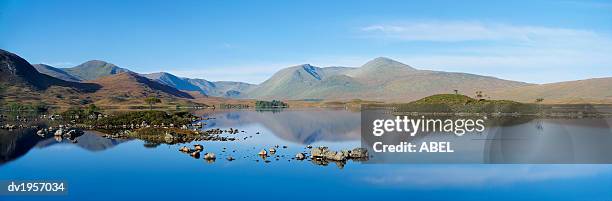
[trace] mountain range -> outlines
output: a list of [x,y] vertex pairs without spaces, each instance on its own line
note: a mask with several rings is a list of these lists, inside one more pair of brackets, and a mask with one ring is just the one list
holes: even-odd
[[204,95],[219,97],[236,98],[241,96],[243,91],[249,90],[256,85],[242,82],[224,81],[217,81],[213,82],[206,80],[202,79],[198,79],[186,78],[178,77],[172,74],[164,72],[160,72],[158,73],[144,74],[143,76],[161,83],[181,90],[190,91],[195,91],[199,92]]
[[244,92],[244,97],[266,99],[276,98],[285,99],[360,99],[390,101],[409,101],[435,94],[444,93],[450,93],[455,90],[467,94],[473,94],[477,91],[491,91],[531,85],[527,83],[500,79],[493,77],[462,73],[421,70],[416,69],[408,65],[384,57],[380,57],[370,61],[359,67],[329,67],[321,68],[306,64],[287,68],[278,72],[258,86]]
[[558,103],[568,102],[575,103],[589,102],[604,103],[612,103],[612,78],[601,78],[545,84],[534,84],[466,73],[422,70],[385,57],[376,58],[358,67],[318,67],[308,64],[303,64],[282,69],[260,84],[253,84],[231,81],[210,81],[203,79],[179,77],[166,72],[139,74],[104,61],[92,60],[71,68],[57,68],[43,64],[32,65],[18,56],[3,50],[0,55],[0,70],[4,73],[0,77],[0,81],[12,85],[23,83],[33,86],[34,91],[54,86],[70,90],[66,92],[85,93],[87,97],[98,99],[125,99],[146,97],[153,95],[169,99],[192,99],[200,97],[217,97],[237,99],[271,99],[294,100],[309,99],[342,100],[358,99],[391,102],[406,102],[435,94],[456,92],[468,95],[475,95],[477,91],[484,93],[486,97],[531,102],[538,98],[544,98],[545,102]]

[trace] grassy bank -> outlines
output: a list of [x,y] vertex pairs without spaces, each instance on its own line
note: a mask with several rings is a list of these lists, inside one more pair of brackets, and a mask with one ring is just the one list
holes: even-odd
[[536,104],[528,104],[505,100],[497,100],[475,99],[464,95],[456,94],[439,94],[423,98],[419,100],[408,103],[400,104],[390,104],[396,112],[420,112],[443,113],[514,113],[531,114],[538,113],[541,108]]

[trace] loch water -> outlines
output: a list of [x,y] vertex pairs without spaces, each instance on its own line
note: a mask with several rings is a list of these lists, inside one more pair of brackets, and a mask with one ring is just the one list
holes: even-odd
[[[138,139],[109,139],[103,137],[104,133],[87,131],[76,139],[76,143],[51,136],[44,138],[37,136],[34,129],[0,130],[0,181],[47,180],[59,180],[67,182],[68,191],[67,195],[37,196],[14,196],[0,195],[1,200],[244,200],[455,200],[612,200],[612,165],[603,164],[371,164],[354,161],[323,164],[308,160],[291,159],[299,152],[309,152],[306,146],[326,146],[335,150],[360,147],[360,112],[327,109],[281,110],[278,111],[231,110],[227,111],[196,111],[197,115],[210,118],[203,129],[216,128],[224,129],[233,128],[243,131],[235,135],[236,141],[213,141],[172,144],[146,142]],[[603,118],[594,123],[580,119],[555,120],[537,119],[511,124],[512,128],[524,134],[539,133],[548,128],[556,129],[560,126],[570,126],[564,130],[573,133],[594,133],[606,136],[611,133],[612,118]],[[194,144],[202,144],[205,152],[213,152],[218,156],[214,162],[194,158],[177,150],[184,145],[192,148]],[[256,154],[262,149],[268,149],[278,145],[277,152],[266,159],[261,158]],[[225,160],[231,155],[235,161]]]

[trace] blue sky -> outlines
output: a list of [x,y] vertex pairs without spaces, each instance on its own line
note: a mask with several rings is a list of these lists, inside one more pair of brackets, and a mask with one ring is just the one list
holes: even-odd
[[218,80],[233,80],[259,83],[281,68],[304,63],[320,66],[358,66],[376,57],[385,56],[421,69],[467,72],[535,83],[541,83],[612,76],[612,1],[514,1],[489,3],[492,1],[359,1],[137,1],[56,1],[0,0],[0,48],[19,54],[32,63],[45,63],[59,67],[70,67],[92,59],[104,60],[138,72],[166,71],[182,76]]

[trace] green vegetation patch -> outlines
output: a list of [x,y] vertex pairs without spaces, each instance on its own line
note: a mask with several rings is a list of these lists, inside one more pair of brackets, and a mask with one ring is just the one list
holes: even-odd
[[538,109],[537,105],[531,104],[527,104],[506,100],[488,100],[482,99],[478,100],[464,95],[456,94],[440,94],[434,95],[409,103],[403,104],[395,104],[396,111],[401,112],[428,112],[451,113],[537,113]]
[[123,112],[107,117],[95,121],[95,125],[120,125],[141,124],[143,121],[151,125],[159,125],[163,124],[167,125],[171,124],[180,125],[188,124],[196,117],[190,113],[181,111],[182,112],[167,113],[169,112],[161,111],[154,110],[152,111],[135,111]]
[[29,112],[40,113],[48,111],[50,107],[46,104],[42,102],[31,103],[27,103],[9,102],[3,106],[3,110],[9,112]]
[[258,100],[257,102],[256,100],[255,107],[258,108],[288,108],[288,104],[284,102],[277,100],[268,101],[264,101]]

